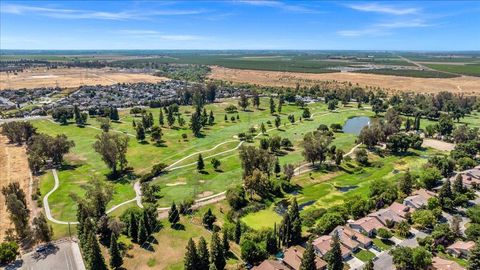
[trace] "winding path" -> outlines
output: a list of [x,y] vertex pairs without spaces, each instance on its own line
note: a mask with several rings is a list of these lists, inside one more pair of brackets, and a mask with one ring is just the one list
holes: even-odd
[[[43,203],[47,219],[54,223],[66,225],[71,224],[78,224],[78,222],[71,222],[61,221],[53,218],[48,201],[49,196],[59,188],[59,181],[56,169],[52,169],[55,182],[54,188],[46,194],[43,199]],[[211,148],[193,153],[176,161],[167,167],[166,169],[170,171],[196,165],[196,162],[178,166],[174,166],[183,161],[196,155],[214,150],[224,144],[237,141],[238,140],[230,140],[218,144]],[[219,193],[206,197],[195,200],[193,208],[197,208],[206,205],[218,202],[226,198],[226,191],[224,191]],[[141,201],[141,186],[138,180],[134,185],[134,189],[136,194],[135,198],[123,202],[114,206],[106,211],[107,214],[112,212],[122,206],[135,201],[140,208],[144,208]],[[243,145],[244,141],[240,141],[236,147],[206,157],[203,159],[207,159],[237,150]],[[311,168],[301,172],[300,169],[311,164],[306,163],[295,168],[295,176],[311,170]],[[333,112],[324,113],[316,112],[317,113],[312,113],[310,119],[314,118],[316,116],[323,116],[332,114]],[[164,208],[156,208],[162,217],[170,208],[165,206]],[[344,155],[344,157],[352,154],[356,148],[362,144],[356,144],[349,152]],[[349,111],[358,110],[360,109],[354,108],[338,111],[337,113]],[[115,132],[126,134],[126,135],[135,137],[134,135],[116,130],[112,130]],[[252,139],[256,139],[263,134],[259,133]],[[88,125],[85,127],[88,127],[99,130],[99,128]],[[269,132],[278,128],[271,128],[266,131]],[[286,126],[295,125],[288,122]],[[54,122],[51,118],[47,120]]]

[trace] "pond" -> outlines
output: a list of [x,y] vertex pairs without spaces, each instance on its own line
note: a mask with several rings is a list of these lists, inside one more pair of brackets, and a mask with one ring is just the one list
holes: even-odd
[[[274,211],[278,214],[282,216],[288,211],[288,208],[290,204],[288,200],[287,199],[283,199],[275,204]],[[299,211],[301,211],[306,207],[311,205],[315,203],[315,200],[311,200],[306,202],[305,202],[298,205]]]
[[365,116],[358,116],[360,117],[355,117],[348,119],[342,129],[343,132],[346,133],[358,135],[362,129],[370,123],[370,118]]

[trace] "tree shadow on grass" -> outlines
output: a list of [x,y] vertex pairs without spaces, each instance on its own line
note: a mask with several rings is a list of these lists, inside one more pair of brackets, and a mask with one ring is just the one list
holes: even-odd
[[58,169],[59,171],[74,170],[81,166],[82,165],[76,164],[62,164]]
[[205,171],[206,170],[203,170],[199,171],[199,173],[205,175],[209,175],[209,172]]
[[171,228],[178,231],[185,231],[185,226],[183,224],[177,223],[172,225],[171,224]]
[[145,145],[150,144],[148,141],[144,140],[143,141],[139,141],[139,144]]

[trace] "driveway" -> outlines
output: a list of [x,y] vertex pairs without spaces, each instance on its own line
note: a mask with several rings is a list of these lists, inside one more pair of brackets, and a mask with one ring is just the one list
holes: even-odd
[[79,248],[78,243],[71,241],[64,241],[49,245],[43,252],[36,252],[34,251],[23,255],[21,259],[10,265],[5,268],[7,270],[21,269],[30,270],[37,270],[50,269],[54,270],[58,269],[67,270],[85,270],[85,266],[82,259]]
[[421,231],[415,229],[411,229],[410,231],[412,235],[410,238],[405,239],[398,244],[398,245],[408,247],[418,247],[417,238],[423,238],[429,235]]
[[379,270],[394,269],[393,262],[393,257],[387,252],[389,251],[384,251],[378,256],[376,261],[374,261],[374,269]]
[[350,268],[350,270],[359,270],[363,269],[364,264],[361,260],[357,258],[352,256],[348,261],[346,261]]

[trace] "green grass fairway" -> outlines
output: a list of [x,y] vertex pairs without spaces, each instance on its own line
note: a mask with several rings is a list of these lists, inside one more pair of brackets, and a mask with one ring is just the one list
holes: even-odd
[[277,225],[281,223],[282,217],[275,212],[274,213],[273,207],[274,209],[274,204],[272,204],[269,208],[247,215],[241,219],[241,220],[252,228],[256,230],[259,230],[265,228],[273,228],[274,224],[276,223]]
[[[135,173],[142,174],[149,171],[153,165],[161,162],[172,164],[187,156],[185,160],[176,163],[175,167],[197,162],[197,151],[207,151],[203,154],[206,165],[205,172],[200,173],[192,166],[172,171],[153,180],[161,185],[163,197],[159,200],[162,207],[168,205],[173,201],[179,201],[189,198],[199,198],[221,192],[231,186],[241,184],[241,169],[237,150],[232,151],[216,156],[222,163],[219,171],[214,171],[207,157],[235,148],[239,143],[235,136],[241,132],[247,132],[250,127],[259,127],[262,122],[267,126],[269,136],[277,135],[289,138],[294,144],[294,150],[279,158],[281,164],[289,163],[300,164],[303,160],[300,143],[305,133],[315,130],[321,124],[344,123],[348,118],[360,115],[371,116],[372,111],[356,108],[355,104],[340,108],[335,112],[327,111],[325,103],[316,103],[308,105],[313,116],[311,120],[298,121],[303,110],[295,105],[284,105],[281,115],[282,125],[278,131],[266,121],[274,121],[275,117],[265,109],[238,112],[240,120],[231,121],[229,117],[236,114],[228,114],[229,121],[224,121],[224,108],[231,104],[237,105],[237,100],[228,100],[224,102],[206,105],[207,111],[213,110],[215,117],[215,125],[207,127],[203,132],[204,137],[195,138],[187,127],[163,128],[163,143],[160,147],[150,143],[139,143],[134,137],[130,137],[127,158]],[[101,133],[95,118],[89,118],[87,127],[79,128],[73,124],[62,125],[46,120],[31,121],[39,131],[50,135],[63,134],[75,142],[75,146],[65,158],[65,166],[59,170],[60,188],[49,197],[50,207],[55,218],[64,221],[75,221],[76,205],[70,195],[72,193],[82,196],[84,192],[83,186],[94,177],[106,180],[106,175],[109,171],[99,155],[92,148],[96,135]],[[123,180],[121,181],[111,181],[114,187],[114,196],[108,207],[134,198],[133,180]],[[112,132],[117,131],[135,135],[132,121],[140,122],[141,118],[130,115],[128,110],[120,111],[121,121],[117,123],[112,123]],[[334,144],[346,152],[354,145],[355,136],[350,134],[336,133]],[[53,188],[54,180],[51,171],[46,171],[41,177],[40,189],[43,196]],[[180,110],[187,123],[192,110],[192,106],[182,106]],[[65,235],[66,230],[63,225],[54,225],[58,235]],[[288,114],[294,114],[297,121],[293,126],[287,120]],[[153,114],[157,124],[159,109],[146,109]],[[265,108],[268,103],[268,98],[261,98],[261,107]],[[188,137],[185,141],[180,137],[184,132]],[[258,144],[261,134],[252,144]],[[116,211],[121,212],[124,207]]]

